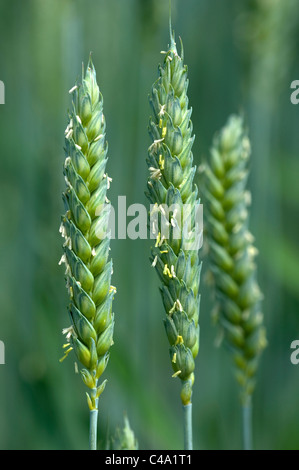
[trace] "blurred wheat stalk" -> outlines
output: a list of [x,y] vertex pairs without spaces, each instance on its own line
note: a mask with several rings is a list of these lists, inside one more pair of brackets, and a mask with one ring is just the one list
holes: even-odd
[[103,113],[103,100],[96,81],[96,71],[90,58],[85,77],[83,70],[82,83],[76,85],[70,90],[73,100],[65,135],[65,156],[64,173],[67,188],[63,196],[66,211],[61,223],[60,231],[65,240],[63,247],[64,253],[60,262],[65,264],[66,284],[70,298],[69,311],[71,326],[63,331],[67,338],[63,360],[73,349],[82,368],[80,372],[85,385],[91,390],[87,397],[90,414],[90,449],[96,450],[98,407],[98,400],[105,387],[106,381],[98,385],[98,381],[106,368],[109,358],[109,348],[113,344],[114,316],[112,312],[112,301],[116,290],[111,284],[112,260],[108,261],[110,241],[108,230],[110,204],[106,195],[111,180],[105,172],[107,160],[107,144],[105,138],[105,121]]
[[248,163],[250,155],[250,143],[244,128],[242,119],[238,116],[231,116],[223,129],[215,136],[210,154],[210,158],[202,176],[202,189],[204,194],[205,238],[209,256],[211,275],[215,290],[215,299],[217,306],[214,312],[214,317],[221,330],[221,337],[230,349],[236,369],[236,377],[241,389],[241,399],[244,415],[244,448],[251,448],[251,425],[250,421],[251,405],[251,399],[255,386],[255,378],[260,356],[266,345],[266,337],[260,305],[262,297],[256,278],[256,265],[254,261],[257,251],[253,244],[254,239],[248,228],[248,206],[250,202],[250,194],[246,188],[246,184],[248,173]]

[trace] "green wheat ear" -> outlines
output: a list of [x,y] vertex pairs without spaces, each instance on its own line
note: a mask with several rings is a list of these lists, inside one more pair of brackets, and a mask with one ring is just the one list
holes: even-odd
[[257,251],[253,245],[253,237],[248,228],[248,206],[250,202],[250,194],[246,188],[248,172],[248,163],[250,155],[250,142],[244,127],[242,118],[238,116],[231,116],[223,129],[215,136],[210,154],[209,162],[204,170],[202,177],[204,198],[205,232],[210,263],[211,277],[214,282],[214,289],[217,305],[215,316],[225,341],[231,351],[236,369],[236,377],[241,389],[241,399],[244,406],[248,406],[255,387],[255,379],[260,356],[266,345],[265,329],[263,325],[263,316],[260,309],[262,297],[256,278],[256,265],[254,261]]
[[138,442],[132,429],[131,428],[129,421],[127,416],[124,416],[124,425],[122,429],[117,428],[116,434],[113,440],[113,450],[138,450]]
[[[70,91],[73,98],[71,111],[69,115],[69,122],[65,132],[65,156],[64,173],[66,184],[66,190],[63,197],[66,212],[62,218],[60,231],[65,240],[63,247],[64,253],[60,262],[66,265],[65,277],[70,300],[68,308],[71,326],[64,330],[67,340],[64,359],[72,349],[82,368],[80,372],[85,385],[90,389],[87,399],[93,422],[97,419],[98,399],[104,389],[106,381],[98,386],[98,381],[106,368],[109,358],[109,348],[113,344],[114,316],[112,309],[112,302],[116,289],[111,285],[112,263],[109,259],[110,241],[108,230],[109,211],[110,205],[106,195],[111,180],[105,172],[107,160],[107,144],[105,138],[105,121],[103,113],[103,99],[96,81],[96,71],[90,58],[85,75],[82,79],[82,83],[75,85]],[[90,440],[94,441],[96,437],[92,436]],[[94,432],[93,425],[90,433]]]
[[[167,336],[170,346],[170,361],[174,372],[173,376],[180,378],[182,384],[181,399],[186,411],[190,412],[192,390],[194,379],[195,360],[199,349],[199,312],[200,298],[199,289],[201,265],[198,255],[198,246],[196,242],[196,228],[194,215],[199,204],[197,188],[193,182],[196,169],[193,163],[192,146],[195,138],[192,133],[191,110],[188,106],[187,91],[188,87],[187,68],[183,61],[183,53],[179,56],[173,35],[171,32],[171,43],[163,63],[159,68],[159,76],[152,88],[150,99],[153,114],[149,123],[149,132],[152,142],[148,151],[147,162],[150,174],[148,180],[148,197],[151,203],[150,220],[151,237],[157,239],[152,251],[151,261],[159,276],[161,283],[161,294],[166,315],[164,321]],[[195,242],[190,245],[190,238]]]

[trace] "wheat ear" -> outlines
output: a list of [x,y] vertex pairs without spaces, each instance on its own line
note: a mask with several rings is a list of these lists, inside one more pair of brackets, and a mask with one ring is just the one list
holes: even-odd
[[217,306],[214,313],[223,337],[231,352],[236,368],[236,377],[241,389],[241,398],[244,414],[245,448],[251,447],[249,426],[250,422],[251,397],[255,386],[255,377],[261,353],[266,344],[265,330],[263,326],[263,316],[260,309],[262,295],[257,283],[255,258],[257,251],[253,245],[254,239],[248,228],[248,207],[250,200],[250,194],[246,188],[248,173],[248,163],[250,155],[250,144],[241,116],[231,116],[223,129],[215,136],[210,154],[209,161],[203,173],[203,182],[205,225],[205,239],[207,243],[211,272],[214,283]]
[[187,91],[188,87],[187,68],[183,61],[183,51],[180,57],[177,51],[173,33],[171,31],[171,43],[163,63],[159,68],[159,76],[152,88],[150,99],[153,114],[149,123],[149,131],[151,139],[147,161],[150,174],[148,180],[148,197],[151,203],[150,220],[151,237],[157,241],[152,249],[151,261],[157,272],[161,281],[161,293],[166,315],[164,321],[166,332],[170,345],[170,358],[175,377],[179,377],[182,383],[181,396],[185,419],[185,448],[192,449],[191,411],[192,407],[192,390],[194,379],[195,358],[199,348],[199,307],[200,301],[199,288],[201,265],[196,244],[190,244],[190,238],[196,239],[195,219],[194,214],[199,203],[197,196],[197,189],[193,182],[196,169],[193,165],[192,145],[194,140],[192,133],[191,110],[188,106]]
[[130,425],[128,417],[125,414],[124,419],[124,425],[122,429],[117,428],[116,434],[113,440],[113,450],[139,450],[138,447],[138,442],[132,429]]
[[67,340],[64,359],[72,349],[82,367],[80,371],[83,381],[90,391],[87,395],[87,400],[90,411],[90,449],[96,449],[96,439],[98,408],[98,399],[104,389],[106,381],[98,385],[98,381],[107,366],[110,347],[113,343],[114,317],[112,310],[112,301],[116,290],[111,284],[112,260],[109,261],[110,240],[108,230],[110,204],[106,195],[111,180],[105,172],[107,160],[107,144],[105,138],[105,121],[103,113],[103,99],[96,81],[96,71],[90,58],[86,72],[82,77],[82,83],[75,85],[70,91],[73,99],[68,125],[65,132],[65,156],[64,173],[66,184],[66,190],[63,195],[66,212],[62,218],[60,231],[65,240],[63,247],[64,252],[60,262],[66,265],[65,277],[70,300],[68,308],[71,326],[64,330]]

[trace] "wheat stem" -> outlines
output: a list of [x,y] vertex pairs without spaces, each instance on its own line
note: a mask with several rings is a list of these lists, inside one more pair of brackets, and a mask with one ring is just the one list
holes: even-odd
[[90,423],[89,442],[89,449],[92,450],[97,450],[97,433],[98,413],[98,409],[94,409],[96,410],[90,410]]
[[172,36],[172,27],[171,12],[171,0],[169,0],[169,29],[170,39]]
[[97,393],[97,389],[96,386],[91,390],[90,395],[92,400],[94,400],[95,407],[94,409],[90,409],[89,436],[89,450],[97,450],[97,437],[98,415],[98,398],[96,397]]
[[193,450],[192,428],[192,403],[191,403],[187,405],[183,405],[184,423],[184,450]]
[[243,435],[243,449],[246,450],[252,450],[252,405],[251,396],[247,401],[247,403],[242,404],[242,415]]

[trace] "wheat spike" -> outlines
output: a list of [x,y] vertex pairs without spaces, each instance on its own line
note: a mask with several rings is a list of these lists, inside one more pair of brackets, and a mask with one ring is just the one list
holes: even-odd
[[257,283],[255,259],[257,252],[253,244],[253,237],[248,228],[248,206],[250,202],[250,195],[246,187],[248,172],[248,163],[250,155],[250,143],[241,117],[233,115],[229,119],[226,125],[214,138],[209,160],[201,177],[203,182],[205,225],[205,238],[207,246],[217,305],[215,317],[223,333],[224,338],[232,353],[236,369],[236,376],[241,388],[241,396],[243,404],[247,403],[255,388],[255,377],[261,352],[266,345],[265,330],[263,326],[263,316],[260,309],[262,295]]
[[124,419],[124,424],[122,429],[117,428],[116,434],[113,440],[112,441],[113,446],[113,450],[138,450],[138,442],[132,429],[130,425],[128,417],[125,414]]
[[196,187],[193,182],[195,171],[193,164],[192,146],[194,139],[192,131],[191,110],[188,105],[188,88],[187,67],[183,61],[183,52],[179,55],[176,46],[173,33],[171,33],[171,44],[162,64],[159,68],[159,76],[152,88],[150,102],[153,113],[149,123],[149,131],[151,142],[148,152],[147,162],[149,170],[148,187],[147,195],[151,203],[150,220],[152,238],[155,238],[155,245],[152,249],[151,261],[157,272],[161,281],[161,294],[166,315],[164,321],[166,332],[170,345],[170,362],[174,372],[173,377],[179,377],[182,382],[181,400],[184,405],[190,404],[194,379],[195,360],[199,347],[199,308],[200,300],[199,287],[201,266],[198,255],[198,247],[196,243],[190,244],[190,240],[196,241],[196,227],[194,214],[199,203]]
[[84,382],[91,392],[86,394],[90,411],[97,410],[99,397],[104,389],[106,381],[98,386],[98,381],[107,366],[110,348],[113,343],[114,317],[112,306],[115,289],[111,284],[112,262],[109,258],[110,240],[108,230],[110,204],[106,196],[109,180],[105,171],[107,160],[107,143],[105,137],[105,120],[103,112],[103,99],[96,81],[96,72],[90,57],[85,76],[83,72],[82,82],[75,85],[70,91],[72,102],[68,125],[65,132],[65,154],[64,173],[66,184],[66,190],[63,195],[65,210],[61,224],[60,231],[65,240],[61,262],[66,266],[65,276],[70,302],[68,308],[71,326],[63,331],[67,335],[66,356],[73,349],[82,368],[80,372]]

